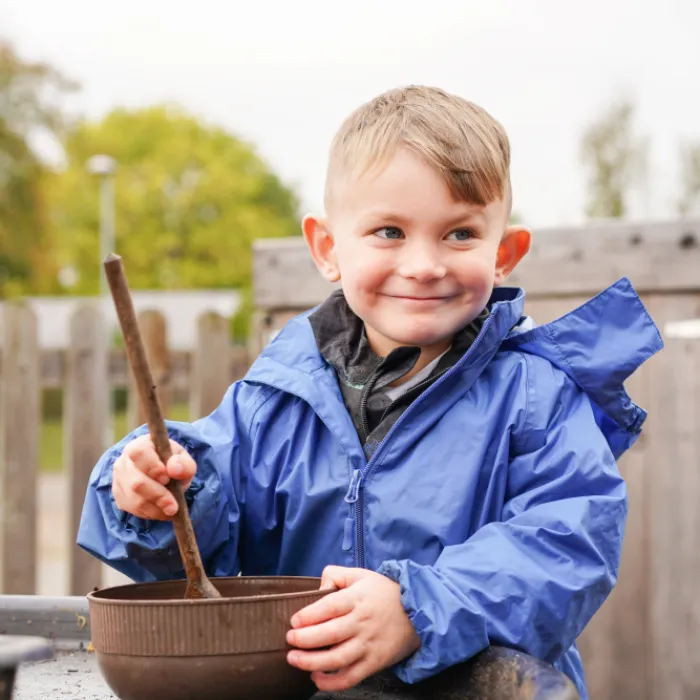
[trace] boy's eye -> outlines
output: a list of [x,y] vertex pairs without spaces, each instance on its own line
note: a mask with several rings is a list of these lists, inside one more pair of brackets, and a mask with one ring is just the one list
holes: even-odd
[[392,240],[397,240],[403,237],[403,232],[399,228],[393,227],[385,227],[375,231],[375,235],[381,238]]
[[474,234],[471,230],[458,230],[450,233],[447,238],[450,240],[459,241],[466,241],[472,238]]

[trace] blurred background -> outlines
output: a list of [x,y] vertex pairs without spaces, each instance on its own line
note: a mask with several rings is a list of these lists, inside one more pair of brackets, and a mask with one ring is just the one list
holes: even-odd
[[[203,0],[195,4],[166,0],[136,0],[99,4],[85,0],[0,0],[0,251],[0,295],[98,293],[100,187],[113,178],[117,186],[103,194],[108,243],[126,257],[134,286],[146,289],[249,288],[249,244],[254,237],[296,235],[300,213],[320,208],[327,145],[343,117],[361,102],[389,87],[414,82],[440,85],[480,103],[505,124],[513,145],[514,217],[535,226],[576,224],[599,217],[658,218],[689,214],[700,204],[700,93],[694,86],[700,51],[696,36],[700,7],[692,1],[593,0],[578,8],[555,0],[470,2],[357,1],[345,6],[317,1],[229,4]],[[91,157],[103,154],[110,158],[91,163]]]
[[[411,83],[438,85],[481,104],[504,124],[512,140],[513,219],[556,234],[559,247],[593,272],[597,261],[584,259],[588,231],[604,230],[616,257],[609,276],[639,273],[646,292],[666,301],[650,304],[684,342],[674,393],[684,399],[674,410],[686,422],[669,438],[685,467],[685,491],[700,478],[698,361],[700,269],[697,264],[700,205],[700,4],[693,0],[597,0],[574,4],[553,0],[469,0],[397,1],[224,3],[219,1],[129,0],[114,3],[79,0],[0,0],[0,303],[6,310],[0,325],[1,376],[0,433],[4,551],[24,552],[22,565],[3,563],[2,592],[82,593],[95,569],[73,547],[76,519],[89,470],[103,447],[140,421],[129,392],[129,378],[99,264],[111,249],[123,256],[170,418],[195,418],[213,408],[229,380],[242,374],[254,353],[287,317],[317,298],[316,290],[296,303],[272,301],[274,283],[257,282],[268,302],[255,301],[253,268],[255,244],[263,247],[262,280],[286,275],[276,250],[297,251],[301,215],[320,210],[327,148],[342,119],[360,103],[388,88]],[[638,452],[631,480],[635,523],[628,558],[630,595],[638,606],[609,618],[586,648],[597,698],[688,698],[700,695],[700,653],[675,627],[654,628],[668,612],[657,600],[674,598],[681,580],[693,602],[700,557],[653,587],[654,508],[644,499],[659,487],[648,474],[653,465]],[[587,290],[562,284],[541,294],[539,321],[566,310]],[[648,376],[638,385],[648,404],[670,416],[661,381]],[[678,539],[698,525],[690,505],[667,535]],[[674,257],[638,251],[647,240],[663,252],[673,238]],[[696,604],[678,611],[676,620],[700,619]],[[646,455],[669,455],[667,445],[654,441]],[[622,241],[638,247],[627,269]],[[692,280],[665,289],[660,279]],[[690,636],[700,643],[700,622]],[[102,582],[120,579],[102,571]],[[624,620],[637,619],[625,633]]]

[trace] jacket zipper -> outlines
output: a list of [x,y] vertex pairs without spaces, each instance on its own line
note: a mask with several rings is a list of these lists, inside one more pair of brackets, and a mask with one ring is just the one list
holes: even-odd
[[365,568],[363,513],[363,486],[384,446],[393,433],[400,426],[408,412],[418,406],[429,391],[433,390],[448,378],[459,367],[463,365],[478,345],[492,321],[494,314],[490,314],[483,326],[481,332],[474,341],[461,360],[438,379],[406,409],[379,444],[364,470],[354,469],[352,476],[350,486],[345,498],[346,503],[354,504],[356,529],[355,556],[358,568]]
[[449,371],[449,368],[443,370],[437,374],[426,379],[411,388],[400,395],[386,407],[379,422],[379,425],[383,421],[391,410],[399,403],[406,399],[406,397],[413,393],[417,392],[424,387],[436,383],[445,373]]
[[352,475],[349,488],[344,500],[349,504],[354,504],[355,516],[355,533],[356,537],[355,546],[355,553],[356,561],[360,567],[364,567],[364,545],[362,529],[361,516],[363,508],[362,488],[363,474],[361,469],[354,469]]
[[361,396],[360,407],[360,414],[362,430],[362,440],[363,446],[366,441],[369,434],[369,422],[367,416],[367,407],[369,396],[378,379],[381,368],[383,363],[380,364],[363,388]]

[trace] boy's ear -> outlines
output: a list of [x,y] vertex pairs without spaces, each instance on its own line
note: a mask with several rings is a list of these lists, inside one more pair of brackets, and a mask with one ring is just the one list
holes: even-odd
[[502,284],[530,249],[531,239],[531,234],[529,230],[521,226],[508,226],[501,240],[499,247],[497,256],[494,283],[496,286]]
[[303,218],[302,226],[303,234],[315,264],[325,279],[332,283],[337,282],[340,278],[340,274],[335,253],[335,245],[326,220],[312,215],[308,215]]

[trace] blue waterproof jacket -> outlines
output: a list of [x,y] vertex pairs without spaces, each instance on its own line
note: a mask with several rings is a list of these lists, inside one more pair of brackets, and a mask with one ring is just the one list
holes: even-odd
[[[170,435],[189,450],[199,467],[187,497],[208,575],[320,575],[325,565],[359,566],[381,572],[401,584],[402,602],[422,642],[420,650],[394,669],[399,678],[413,683],[469,658],[490,644],[507,645],[548,661],[569,675],[586,698],[582,666],[574,641],[608,595],[616,580],[627,507],[626,490],[614,460],[636,440],[646,415],[626,394],[622,381],[663,345],[657,330],[628,281],[623,279],[568,315],[552,323],[523,330],[523,291],[506,287],[494,291],[492,311],[475,342],[461,360],[408,407],[367,462],[332,368],[321,358],[306,314],[290,322],[255,362],[244,379],[230,386],[219,408],[194,424],[169,423]],[[108,451],[91,474],[78,537],[79,545],[136,581],[184,577],[171,523],[144,521],[119,511],[111,493],[112,465],[124,446],[139,430]]]

